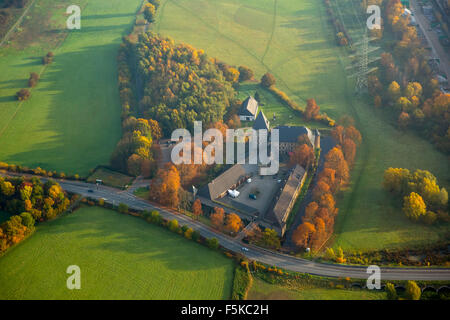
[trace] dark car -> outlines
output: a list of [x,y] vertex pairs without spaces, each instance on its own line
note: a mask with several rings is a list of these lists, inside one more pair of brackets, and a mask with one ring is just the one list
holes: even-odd
[[90,190],[89,188],[88,193],[94,193],[94,192],[91,188]]

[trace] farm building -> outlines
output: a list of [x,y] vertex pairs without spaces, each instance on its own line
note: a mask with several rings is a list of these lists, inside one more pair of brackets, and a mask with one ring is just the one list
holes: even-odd
[[241,121],[254,121],[256,117],[258,110],[258,101],[251,96],[249,96],[242,104],[242,105],[238,113],[238,115]]
[[306,178],[306,171],[301,165],[297,165],[292,171],[284,186],[279,194],[275,199],[273,208],[269,210],[266,215],[265,220],[270,223],[273,228],[282,236],[283,236],[286,230],[286,222],[299,194],[302,187]]
[[199,189],[199,195],[209,199],[214,200],[224,197],[227,193],[228,190],[237,188],[240,185],[247,180],[247,174],[243,166],[239,164],[236,164],[213,180],[205,186]]
[[254,123],[253,128],[255,130],[262,130],[264,129],[269,131],[270,129],[270,123],[269,123],[262,110],[258,115]]
[[320,148],[320,134],[318,130],[313,131],[306,127],[302,126],[281,126],[274,128],[279,130],[279,148],[281,153],[287,153],[292,152],[299,142],[299,137],[306,136],[307,141],[312,147],[316,148]]

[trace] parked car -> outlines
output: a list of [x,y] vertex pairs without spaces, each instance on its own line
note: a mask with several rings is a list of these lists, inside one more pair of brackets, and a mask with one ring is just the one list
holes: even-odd
[[257,198],[255,194],[249,194],[249,198],[255,200],[257,200]]

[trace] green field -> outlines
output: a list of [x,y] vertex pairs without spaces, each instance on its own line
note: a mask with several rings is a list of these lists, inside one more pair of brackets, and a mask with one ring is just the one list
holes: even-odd
[[270,284],[258,278],[254,278],[253,285],[249,292],[248,297],[249,300],[380,300],[385,299],[385,293],[373,291],[357,289],[341,289],[329,288],[311,287],[299,289],[288,288],[280,285]]
[[[232,260],[159,227],[147,224],[142,220],[97,207],[80,208],[72,214],[38,226],[36,233],[0,258],[0,299],[230,299],[234,268]],[[70,265],[78,265],[81,270],[81,290],[68,290],[66,286],[67,275],[66,268]]]
[[[399,247],[425,243],[439,239],[448,231],[444,228],[432,228],[412,223],[406,219],[395,204],[381,189],[382,174],[389,166],[427,169],[437,176],[441,185],[448,186],[449,173],[447,157],[435,150],[430,143],[410,133],[401,132],[389,124],[366,103],[354,98],[353,84],[347,78],[344,66],[348,63],[347,52],[335,45],[334,32],[328,24],[325,9],[321,1],[311,0],[294,1],[288,0],[165,0],[162,5],[153,30],[178,41],[188,43],[232,65],[246,65],[252,68],[259,79],[265,72],[272,72],[278,80],[277,86],[304,107],[306,98],[315,98],[323,111],[335,119],[347,113],[355,118],[364,140],[352,177],[351,189],[347,190],[339,202],[340,212],[337,219],[335,244],[347,249],[375,249]],[[270,121],[271,109],[262,107]],[[291,124],[296,120],[289,119],[288,110],[284,118]],[[304,123],[298,118],[298,124]]]
[[[73,174],[87,175],[88,171],[100,164],[107,164],[114,148],[121,135],[121,111],[118,94],[116,56],[121,37],[129,32],[140,4],[142,0],[98,0],[94,1],[84,0],[77,3],[82,7],[81,30],[67,31],[65,27],[65,10],[72,2],[68,0],[40,0],[30,11],[22,26],[22,31],[13,35],[11,45],[0,49],[0,160],[5,162],[43,168]],[[32,90],[32,98],[22,104],[15,100],[15,93],[26,86],[30,72],[43,72],[38,86]],[[41,59],[49,51],[53,51],[55,55],[54,63],[44,70]],[[67,32],[67,38],[63,41]]]

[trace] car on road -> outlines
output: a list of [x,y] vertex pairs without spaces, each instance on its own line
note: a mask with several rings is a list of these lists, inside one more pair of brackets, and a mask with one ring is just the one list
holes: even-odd
[[248,252],[250,250],[248,248],[244,247],[242,247],[241,250],[245,252]]
[[88,189],[88,193],[93,193],[95,192],[91,189]]

